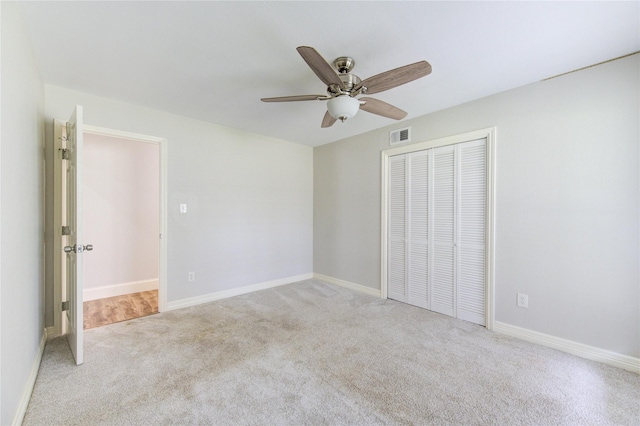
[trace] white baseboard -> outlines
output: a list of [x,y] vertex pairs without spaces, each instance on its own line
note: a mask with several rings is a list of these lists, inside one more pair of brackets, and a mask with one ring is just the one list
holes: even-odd
[[35,384],[37,376],[40,366],[47,338],[47,330],[44,328],[40,343],[39,348],[33,363],[28,379],[21,397],[15,414],[12,421],[11,425],[18,426],[22,424]]
[[137,281],[111,285],[92,288],[85,288],[83,291],[83,300],[87,301],[123,295],[145,291],[156,290],[159,288],[159,280],[156,278],[149,280]]
[[316,273],[312,276],[317,279],[325,282],[343,287],[352,290],[372,296],[380,298],[381,296],[381,291],[378,289],[376,289],[359,284],[324,275]]
[[557,337],[508,324],[495,321],[493,331],[562,351],[568,353],[630,371],[640,374],[640,358],[633,357],[572,341]]
[[207,294],[199,296],[168,302],[167,307],[168,311],[197,305],[236,296],[257,291],[297,282],[313,278],[312,272],[307,274],[299,275],[246,286]]
[[48,327],[45,329],[46,333],[46,339],[49,340],[53,338],[58,337],[55,332],[55,327],[53,326],[49,327]]

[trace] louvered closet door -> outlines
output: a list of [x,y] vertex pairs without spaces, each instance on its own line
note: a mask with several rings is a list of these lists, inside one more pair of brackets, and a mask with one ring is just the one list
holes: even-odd
[[431,242],[432,261],[431,286],[431,310],[451,316],[456,316],[455,267],[455,213],[456,209],[455,196],[455,146],[452,145],[433,149],[433,198],[432,215],[433,219],[432,226],[433,231]]
[[485,139],[463,143],[457,146],[458,153],[459,175],[457,197],[457,219],[458,225],[457,234],[457,317],[481,325],[485,325],[485,236],[486,158]]
[[406,249],[406,227],[407,223],[406,218],[407,214],[406,207],[407,184],[406,173],[406,155],[390,157],[389,162],[389,176],[388,180],[389,184],[388,227],[388,275],[387,279],[388,287],[388,297],[402,302],[407,302],[406,291],[406,266],[407,262]]
[[408,213],[408,241],[407,302],[413,305],[429,309],[429,294],[428,290],[429,260],[428,242],[429,232],[429,216],[428,212],[430,191],[429,190],[430,151],[419,151],[409,155],[409,191],[408,198],[409,202]]
[[485,256],[486,156],[485,139],[389,157],[388,254],[388,297],[400,301],[479,324],[485,326]]

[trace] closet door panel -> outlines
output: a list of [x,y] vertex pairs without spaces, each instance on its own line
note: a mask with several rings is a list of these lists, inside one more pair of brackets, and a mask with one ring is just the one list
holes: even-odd
[[407,302],[406,291],[406,267],[407,263],[406,244],[407,213],[406,208],[407,185],[406,174],[406,157],[403,155],[399,156],[391,157],[389,161],[389,192],[388,221],[389,225],[388,268],[388,274],[387,281],[389,298],[403,302]]
[[458,318],[473,322],[485,326],[485,224],[486,202],[485,198],[486,190],[486,158],[485,139],[464,143],[458,146],[460,172],[458,186],[458,236],[457,240],[458,256]]
[[461,247],[459,251],[458,296],[458,313],[457,317],[481,325],[485,325],[485,292],[484,267],[485,261],[484,256],[484,252],[480,250]]
[[433,225],[432,246],[433,256],[431,282],[431,310],[451,316],[456,316],[455,271],[455,213],[456,209],[455,200],[455,146],[450,146],[433,149]]
[[409,155],[409,186],[410,190],[409,199],[409,229],[408,248],[409,252],[408,263],[408,282],[407,289],[408,303],[425,308],[429,308],[428,278],[429,268],[428,255],[429,217],[428,210],[429,204],[428,200],[429,194],[429,165],[430,151],[421,151]]
[[390,298],[485,326],[486,295],[485,246],[486,234],[486,143],[483,139],[474,141],[389,157],[388,194],[388,260],[387,293]]

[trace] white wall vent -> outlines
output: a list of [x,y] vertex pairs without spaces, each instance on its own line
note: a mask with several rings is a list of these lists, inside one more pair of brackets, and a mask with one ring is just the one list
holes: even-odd
[[390,137],[389,141],[390,145],[392,145],[411,141],[411,127],[406,127],[408,128],[394,130],[390,132]]

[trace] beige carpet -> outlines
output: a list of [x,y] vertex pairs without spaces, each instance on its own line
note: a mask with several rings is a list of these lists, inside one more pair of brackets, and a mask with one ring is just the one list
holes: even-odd
[[24,425],[145,425],[194,424],[229,425],[323,424],[338,425],[414,424],[577,425],[640,425],[640,375],[487,331],[482,327],[400,303],[363,295],[312,280],[86,331],[85,364],[76,368],[64,338],[48,342]]

